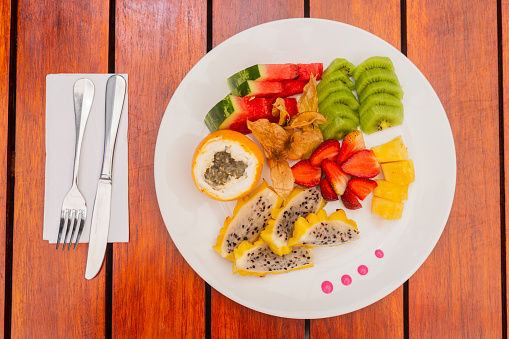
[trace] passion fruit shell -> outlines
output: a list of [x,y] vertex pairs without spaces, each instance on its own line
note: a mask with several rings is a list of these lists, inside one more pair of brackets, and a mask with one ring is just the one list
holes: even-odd
[[[258,146],[250,139],[241,133],[229,130],[220,130],[211,133],[200,142],[195,151],[192,163],[192,171],[194,183],[199,190],[215,200],[224,201],[230,201],[243,197],[253,190],[257,185],[261,177],[264,161],[264,155]],[[243,172],[239,177],[226,175],[224,182],[212,182],[206,178],[207,169],[211,168],[214,164],[214,155],[219,152],[227,152],[235,162],[242,163]]]

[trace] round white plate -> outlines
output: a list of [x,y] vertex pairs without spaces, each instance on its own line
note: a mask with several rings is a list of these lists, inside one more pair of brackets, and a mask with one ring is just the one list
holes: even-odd
[[[448,218],[454,195],[456,175],[456,163],[454,143],[449,123],[439,99],[431,86],[418,69],[399,51],[378,37],[350,25],[320,19],[289,19],[260,25],[239,33],[217,46],[197,63],[180,84],[169,104],[161,123],[156,146],[154,167],[156,192],[162,216],[173,241],[183,256],[196,272],[215,289],[238,303],[264,313],[288,318],[321,318],[339,315],[357,310],[381,299],[405,282],[423,263],[437,243]],[[235,202],[223,203],[211,199],[197,190],[193,182],[191,171],[192,158],[196,146],[209,132],[203,121],[206,114],[215,104],[229,93],[226,79],[236,72],[254,64],[275,63],[302,63],[323,62],[325,68],[334,58],[343,57],[357,65],[368,57],[379,55],[391,57],[404,92],[405,121],[404,125],[365,136],[365,143],[368,148],[388,141],[401,134],[408,148],[410,157],[414,162],[416,181],[410,185],[402,219],[395,221],[386,221],[370,213],[371,196],[365,199],[362,210],[346,211],[348,217],[356,221],[360,231],[360,240],[342,246],[315,249],[315,267],[285,274],[271,275],[264,278],[233,275],[231,262],[219,256],[212,248],[226,217],[232,213]],[[334,286],[333,292],[325,295],[320,284],[329,280]],[[344,207],[339,200],[328,204],[325,209],[329,212]],[[352,277],[352,283],[346,287],[341,281],[343,274]],[[365,276],[357,273],[360,265],[368,266],[368,272]],[[379,248],[386,254],[381,260],[374,253]],[[270,184],[269,170],[265,167],[263,175]]]

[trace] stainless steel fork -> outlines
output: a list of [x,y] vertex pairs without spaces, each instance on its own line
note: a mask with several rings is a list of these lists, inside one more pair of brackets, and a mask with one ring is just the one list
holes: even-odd
[[73,238],[77,228],[78,231],[73,250],[76,248],[82,233],[87,213],[86,201],[77,186],[79,167],[82,139],[92,104],[94,95],[94,86],[91,80],[83,78],[76,81],[74,85],[74,103],[76,136],[74,166],[72,187],[65,197],[62,206],[60,222],[56,247],[58,249],[65,228],[65,236],[63,242],[63,251],[65,249],[69,234],[71,230],[68,249],[69,250],[71,246]]

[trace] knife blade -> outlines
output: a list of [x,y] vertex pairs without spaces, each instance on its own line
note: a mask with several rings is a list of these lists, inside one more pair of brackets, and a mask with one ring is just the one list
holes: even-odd
[[103,160],[101,174],[99,180],[93,209],[85,277],[90,280],[96,276],[102,266],[107,245],[110,221],[111,207],[112,177],[112,165],[115,143],[126,92],[126,81],[121,75],[113,75],[108,79],[106,87],[105,128],[105,138]]

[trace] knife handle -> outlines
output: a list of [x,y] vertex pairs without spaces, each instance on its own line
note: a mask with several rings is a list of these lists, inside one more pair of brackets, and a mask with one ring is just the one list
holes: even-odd
[[121,75],[113,75],[108,79],[106,87],[105,127],[105,136],[104,153],[101,174],[101,179],[111,179],[113,154],[119,123],[123,107],[126,90],[126,81]]

